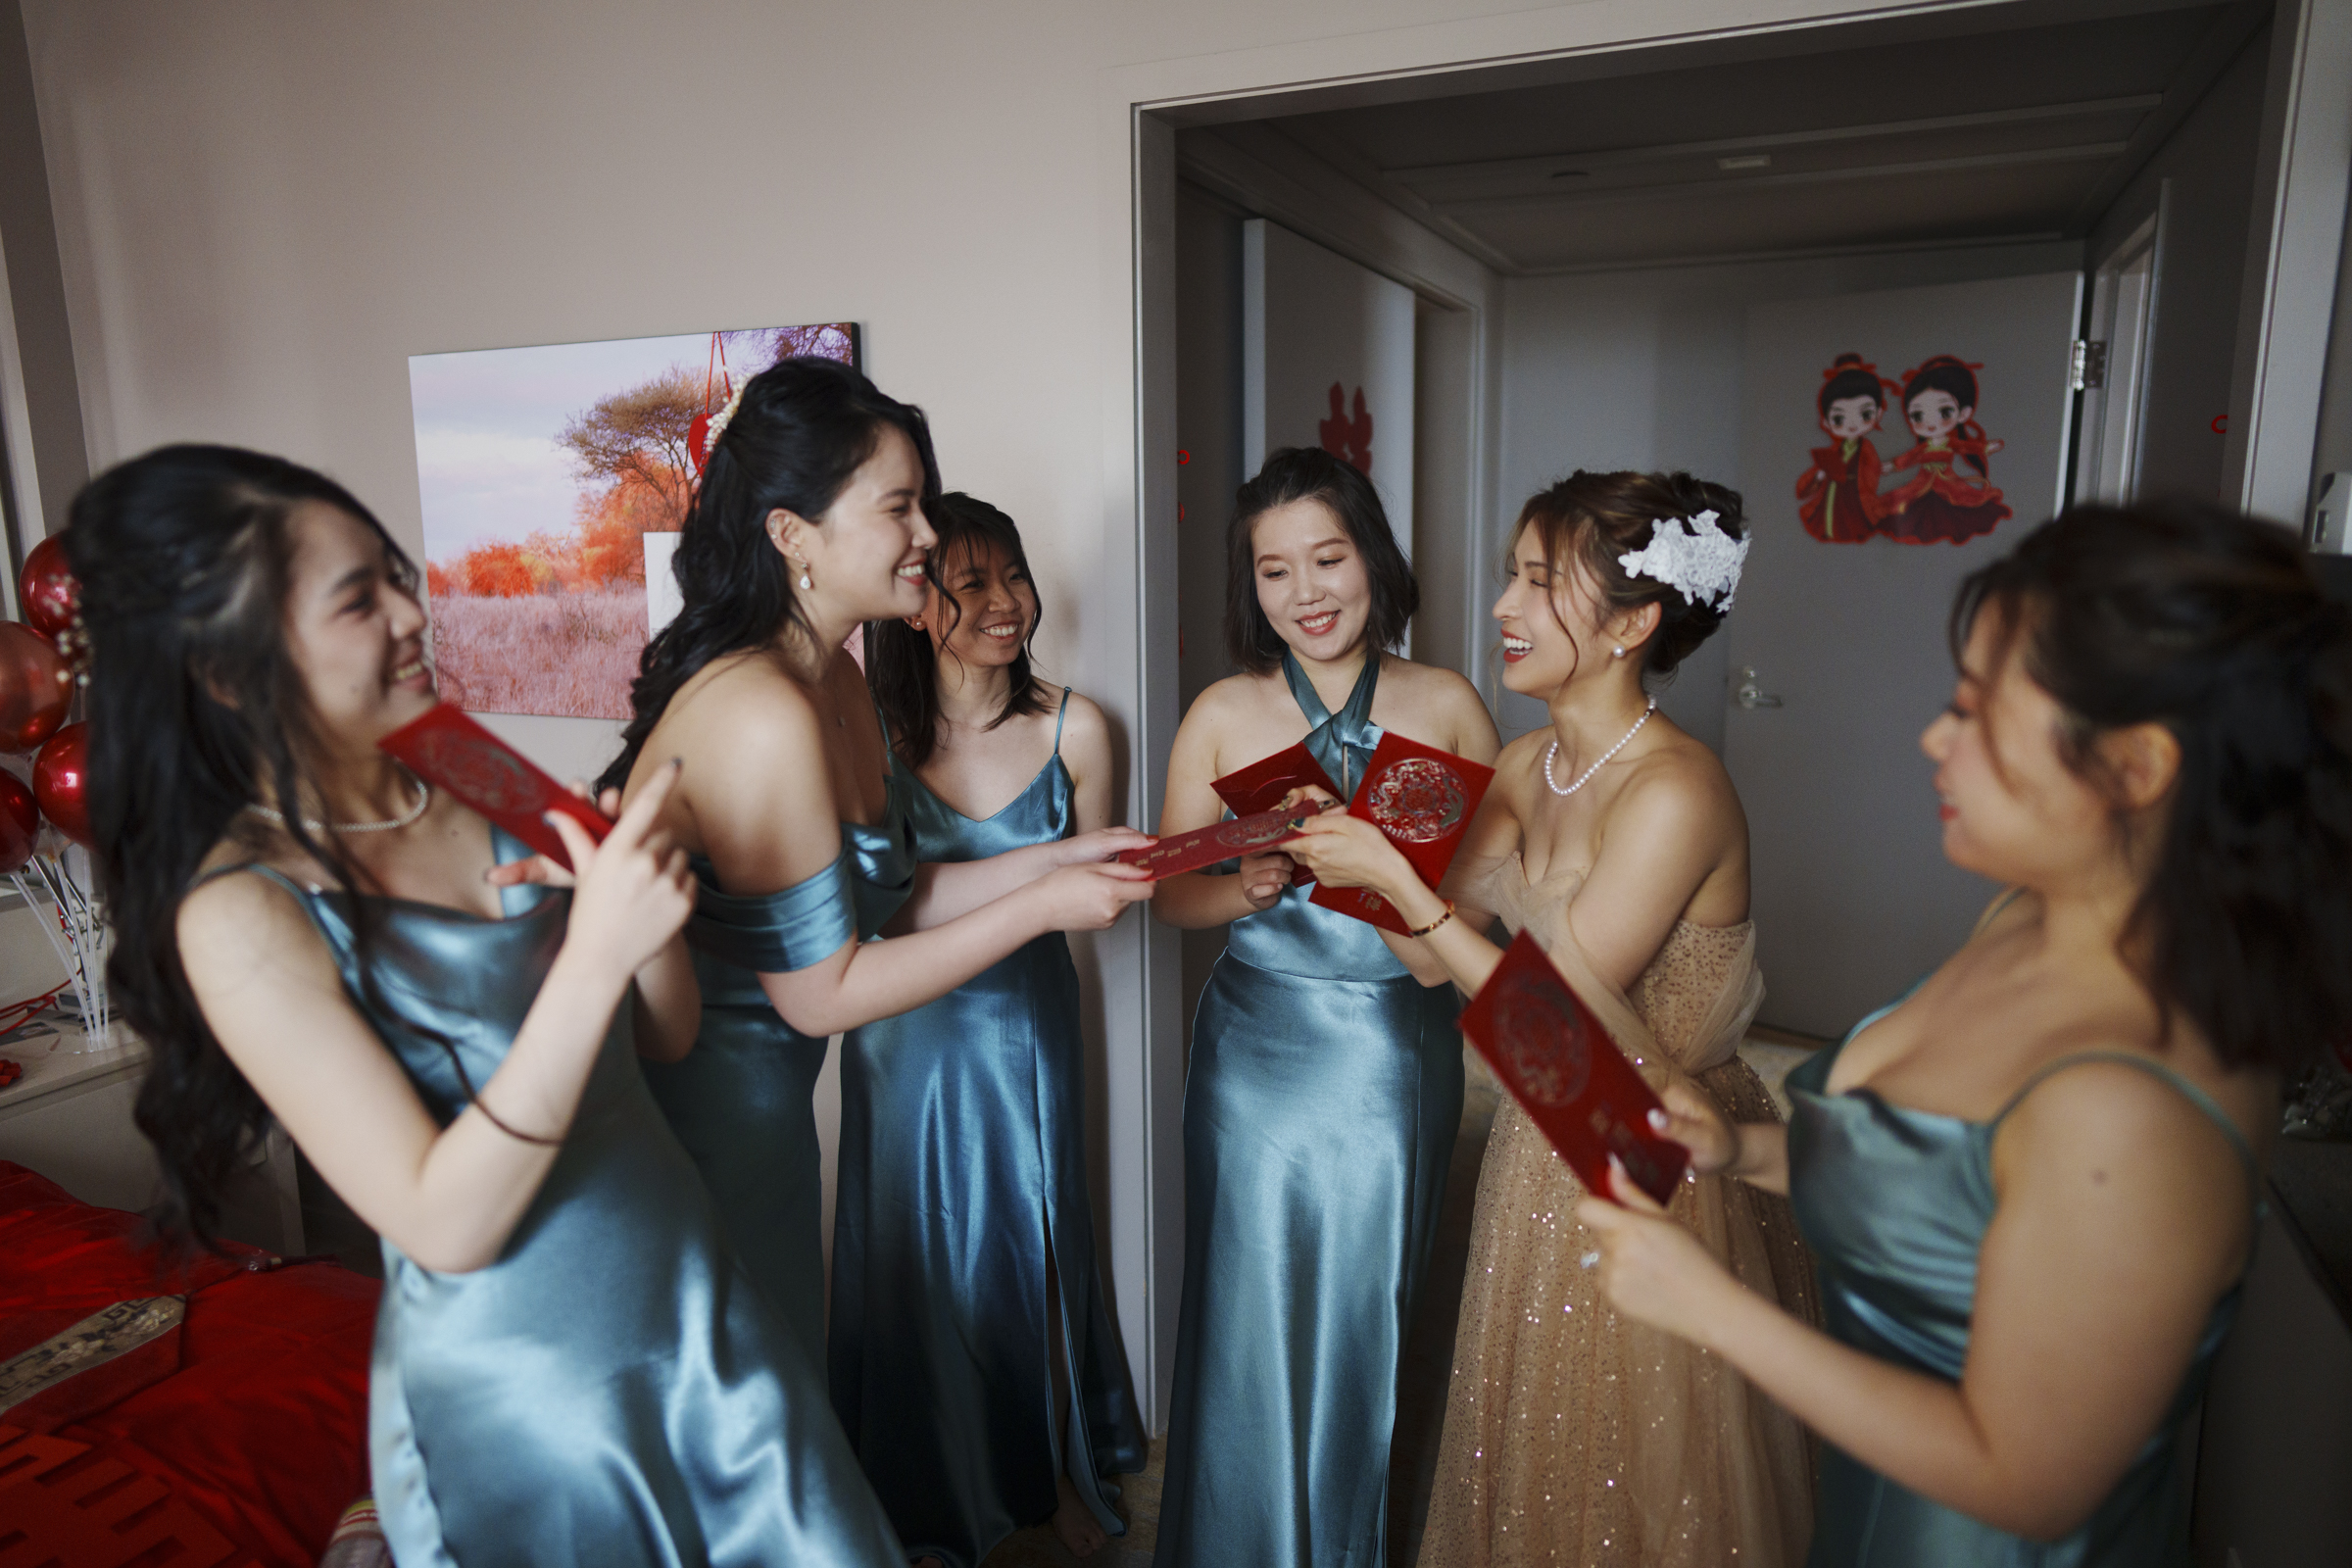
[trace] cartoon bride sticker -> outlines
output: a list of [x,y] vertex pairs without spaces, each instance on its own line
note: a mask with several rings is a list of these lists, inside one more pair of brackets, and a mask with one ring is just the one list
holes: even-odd
[[[1916,442],[1888,463],[1889,469],[1917,468],[1911,479],[1877,496],[1881,529],[1901,543],[1960,542],[1991,531],[2012,514],[1998,489],[1988,485],[1987,456],[2002,449],[2004,442],[1987,438],[1976,417],[1980,390],[1974,371],[1982,368],[1947,354],[1935,356],[1903,376],[1902,408]],[[1963,471],[1963,465],[1976,470],[1974,479]]]
[[1816,400],[1820,428],[1833,439],[1830,446],[1811,450],[1813,465],[1797,481],[1795,490],[1801,521],[1810,535],[1825,542],[1857,543],[1879,532],[1881,458],[1869,435],[1880,426],[1893,383],[1886,381],[1857,353],[1839,354],[1825,372]]

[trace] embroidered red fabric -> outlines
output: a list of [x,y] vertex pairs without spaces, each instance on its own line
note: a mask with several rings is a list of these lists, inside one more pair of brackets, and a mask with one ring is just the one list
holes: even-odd
[[236,1246],[227,1257],[173,1263],[147,1245],[143,1217],[85,1204],[30,1170],[0,1160],[0,1361],[15,1356],[116,1301],[175,1293],[188,1298],[184,1322],[172,1333],[95,1370],[111,1376],[85,1399],[68,1383],[39,1396],[60,1441],[90,1446],[89,1463],[118,1462],[152,1480],[255,1561],[275,1568],[311,1568],[348,1503],[368,1489],[366,1432],[368,1360],[379,1285],[328,1261],[270,1267],[269,1253]]

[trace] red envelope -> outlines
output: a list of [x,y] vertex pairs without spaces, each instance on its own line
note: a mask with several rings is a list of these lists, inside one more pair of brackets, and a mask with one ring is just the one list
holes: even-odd
[[1653,1131],[1646,1116],[1662,1102],[1532,936],[1523,930],[1459,1019],[1459,1024],[1589,1192],[1608,1199],[1607,1159],[1615,1153],[1636,1185],[1662,1204],[1669,1203],[1690,1158],[1688,1148]]
[[[1238,818],[1275,808],[1293,788],[1311,785],[1337,800],[1340,792],[1304,743],[1299,743],[1212,781],[1212,787]],[[1313,873],[1301,864],[1294,870],[1292,886],[1305,887],[1314,881]]]
[[[1493,768],[1393,733],[1387,732],[1366,765],[1363,780],[1348,808],[1348,814],[1375,823],[1389,836],[1429,888],[1440,885],[1494,776]],[[1309,901],[1402,935],[1411,930],[1384,898],[1368,889],[1318,887]]]
[[1313,813],[1307,810],[1293,811],[1267,810],[1215,823],[1190,832],[1162,838],[1151,847],[1119,853],[1118,861],[1147,867],[1155,881],[1200,868],[1244,855],[1258,853],[1298,838],[1298,824]]
[[452,795],[535,851],[569,869],[570,862],[561,836],[541,818],[545,810],[560,810],[579,823],[600,844],[613,824],[598,810],[578,798],[454,705],[444,702],[379,741],[379,748],[404,762],[420,777]]

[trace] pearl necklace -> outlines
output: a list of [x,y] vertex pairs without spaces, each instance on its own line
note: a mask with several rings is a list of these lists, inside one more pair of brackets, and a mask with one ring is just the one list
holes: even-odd
[[[349,823],[327,822],[306,816],[302,818],[302,827],[313,833],[372,833],[398,830],[412,825],[421,817],[431,801],[430,785],[411,774],[418,792],[415,805],[397,817],[373,822]],[[286,819],[279,809],[256,804],[248,804],[245,810],[282,826]]]
[[1656,700],[1653,695],[1648,700],[1643,713],[1619,741],[1609,748],[1573,782],[1564,788],[1558,784],[1553,772],[1553,761],[1560,744],[1556,738],[1547,751],[1543,769],[1545,782],[1555,796],[1564,798],[1575,794],[1607,762],[1633,739],[1656,709]]

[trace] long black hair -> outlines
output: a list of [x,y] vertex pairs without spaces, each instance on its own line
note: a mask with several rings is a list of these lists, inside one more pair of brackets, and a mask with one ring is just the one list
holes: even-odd
[[[308,502],[334,506],[376,532],[395,585],[414,592],[416,570],[368,510],[333,479],[278,458],[223,446],[166,446],[102,472],[74,500],[64,540],[90,641],[88,818],[114,937],[107,981],[125,1020],[154,1052],[134,1118],[157,1151],[167,1183],[158,1218],[164,1229],[212,1244],[220,1189],[269,1118],[262,1102],[221,1050],[191,991],[177,947],[177,912],[203,860],[225,838],[261,854],[269,833],[243,808],[264,799],[290,804],[318,799],[316,732],[303,679],[284,646],[283,619],[293,550],[291,516]],[[316,838],[289,805],[281,831],[349,889],[368,889],[373,881],[333,845]],[[353,906],[365,944],[368,900]]]
[[808,626],[787,564],[766,534],[766,518],[774,510],[787,510],[813,523],[827,512],[890,428],[900,429],[913,443],[924,472],[922,503],[927,515],[938,495],[938,473],[927,424],[920,410],[884,395],[858,370],[822,358],[790,358],[752,377],[713,447],[672,559],[683,609],[646,647],[632,690],[633,716],[623,733],[623,751],[599,779],[599,788],[623,786],[646,741],[680,686],[715,658],[767,645],[788,625]]
[[1379,495],[1366,475],[1348,462],[1320,448],[1280,448],[1268,457],[1257,475],[1239,487],[1227,534],[1228,573],[1224,633],[1228,656],[1241,670],[1261,675],[1279,667],[1287,648],[1258,604],[1253,524],[1265,513],[1300,500],[1318,500],[1335,514],[1364,563],[1369,584],[1370,609],[1364,638],[1369,656],[1399,646],[1420,600],[1417,580],[1396,541]]
[[[954,656],[943,644],[962,618],[962,607],[949,578],[952,563],[967,557],[976,560],[992,546],[1003,554],[1007,566],[1036,588],[1016,523],[1001,510],[960,491],[941,496],[926,512],[938,538],[926,561],[927,577],[951,608],[952,622],[935,628],[943,642],[936,648],[930,631],[912,628],[900,619],[867,623],[864,674],[897,752],[909,767],[921,767],[937,750],[939,716],[937,659]],[[1031,646],[1038,620],[1033,619],[1008,669],[1009,686],[1004,707],[986,727],[992,730],[1015,715],[1044,713],[1048,707],[1032,673]]]
[[2100,784],[2097,742],[2105,732],[2159,723],[2177,739],[2181,756],[2157,860],[2123,934],[2124,955],[2167,1017],[2185,1013],[2224,1063],[2287,1069],[2352,1036],[2352,614],[2326,596],[2289,531],[2205,504],[2178,501],[2123,509],[2078,508],[2032,533],[2010,554],[1970,575],[1960,588],[1948,629],[1956,662],[1975,624],[1989,611],[2031,676],[2064,710],[2059,754],[2077,774]]

